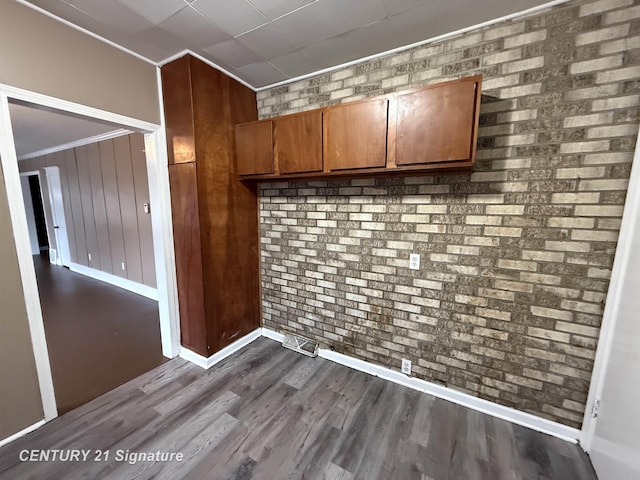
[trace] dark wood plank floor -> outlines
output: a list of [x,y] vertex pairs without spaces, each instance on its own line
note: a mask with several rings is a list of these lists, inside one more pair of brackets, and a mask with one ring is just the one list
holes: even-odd
[[157,302],[125,290],[73,272],[63,267],[51,265],[45,255],[35,255],[34,260],[57,404],[59,414],[65,413],[127,382],[165,362],[161,349],[158,306]]
[[[5,479],[223,479],[325,479],[518,480],[522,479],[595,480],[589,460],[579,447],[319,358],[313,359],[285,349],[277,342],[262,338],[207,371],[177,358],[52,422],[0,450],[0,478]],[[58,462],[20,462],[19,455],[23,449],[91,449],[88,461]],[[180,452],[186,458],[182,461],[144,461],[133,464],[115,460],[118,450],[134,452]],[[109,461],[96,461],[95,451],[109,451]]]

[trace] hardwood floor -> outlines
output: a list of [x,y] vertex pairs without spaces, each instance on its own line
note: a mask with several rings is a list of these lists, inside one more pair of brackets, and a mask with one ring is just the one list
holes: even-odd
[[[519,480],[530,479],[587,480],[596,479],[587,456],[576,446],[325,360],[300,355],[262,337],[207,371],[176,358],[0,449],[0,479],[194,479],[324,479]],[[86,461],[20,462],[21,453],[24,449],[77,449],[92,450]],[[183,453],[183,461],[143,461],[132,464],[116,459],[118,450],[133,452]],[[96,461],[96,451],[109,452],[109,461]]]
[[57,404],[59,414],[65,413],[162,364],[166,359],[162,356],[157,302],[122,289],[50,264],[47,256],[34,256],[34,260]]

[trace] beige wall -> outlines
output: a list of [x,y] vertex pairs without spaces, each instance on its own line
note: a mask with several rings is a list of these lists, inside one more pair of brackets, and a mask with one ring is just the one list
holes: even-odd
[[[146,121],[160,123],[155,67],[53,20],[11,0],[1,0],[0,5],[0,83],[29,90]],[[28,324],[10,221],[8,217],[4,179],[0,184],[0,218],[4,227],[0,233],[0,304],[2,308],[2,320],[0,324],[0,356],[2,391],[0,398],[0,439],[31,425],[44,417],[36,379],[33,351],[29,339]]]
[[[144,212],[143,204],[149,203],[149,194],[143,134],[137,133],[18,162],[20,171],[25,172],[39,170],[43,197],[48,198],[48,188],[44,167],[59,166],[71,261],[151,287],[156,287],[151,215]],[[51,248],[57,249],[54,238],[49,234]],[[45,199],[45,207],[51,219],[49,204]],[[48,232],[52,232],[52,226],[48,224]]]
[[156,79],[156,71],[154,66],[82,33],[11,0],[2,0],[0,4],[0,83],[17,87],[155,123],[160,122]]
[[0,231],[0,303],[2,307],[0,315],[0,383],[1,387],[0,402],[0,440],[42,419],[43,413],[32,346],[23,296],[15,246],[9,213],[3,174],[0,166],[0,223],[3,227]]

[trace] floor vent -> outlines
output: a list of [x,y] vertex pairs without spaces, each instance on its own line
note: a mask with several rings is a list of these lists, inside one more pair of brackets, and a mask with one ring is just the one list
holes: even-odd
[[296,335],[289,334],[285,334],[282,344],[285,347],[308,356],[312,357],[316,357],[318,354],[318,343],[312,340]]

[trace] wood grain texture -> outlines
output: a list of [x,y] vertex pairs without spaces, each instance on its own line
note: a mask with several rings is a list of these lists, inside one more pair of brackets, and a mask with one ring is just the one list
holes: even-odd
[[[187,56],[186,64],[181,58],[178,66],[171,64],[170,69],[181,68],[188,69],[188,84],[172,86],[174,92],[178,87],[189,90],[192,100],[192,111],[195,145],[195,164],[189,173],[177,173],[176,165],[170,166],[170,176],[174,223],[174,239],[177,250],[184,250],[179,256],[176,252],[177,269],[183,273],[178,276],[179,302],[188,301],[189,305],[184,308],[180,304],[181,324],[189,333],[183,339],[198,353],[207,357],[258,327],[260,323],[259,292],[257,187],[253,182],[243,183],[238,180],[234,125],[257,120],[257,106],[254,92],[195,58]],[[167,108],[166,115],[171,117],[172,111]]]
[[202,259],[200,237],[196,169],[196,165],[191,163],[169,165],[169,177],[171,193],[172,216],[174,236],[175,258],[181,332],[181,344],[201,355],[207,356],[206,319],[204,304],[204,292],[202,280]]
[[261,121],[238,125],[235,127],[235,139],[237,151],[237,167],[238,175],[251,175],[270,174],[274,172],[273,134],[271,121]]
[[311,172],[319,172],[323,170],[323,113],[320,109],[314,111],[285,116],[274,120],[274,155],[280,174]]
[[455,81],[408,93],[397,95],[397,109],[395,151],[395,164],[400,165],[409,165],[449,161],[462,161],[471,159],[472,139],[474,134],[476,85],[475,81]]
[[[294,479],[546,480],[597,480],[588,458],[580,447],[319,358],[313,359],[282,348],[277,342],[262,338],[206,371],[177,358],[0,449],[0,478],[40,478],[143,479],[158,478],[183,479]],[[112,451],[109,462],[51,462],[39,463],[19,462],[18,455],[23,448],[88,448]],[[144,462],[134,465],[112,460],[116,449],[136,451],[181,451],[187,459],[183,462]]]
[[165,115],[165,124],[168,152],[168,164],[174,164],[194,162],[196,157],[194,131],[193,105],[190,84],[191,77],[189,57],[185,56],[163,66],[161,70],[161,75],[163,98],[163,104]]
[[387,129],[388,100],[385,98],[348,103],[327,108],[325,112],[324,153],[329,171],[384,167],[386,163]]

